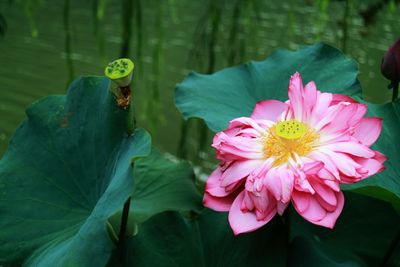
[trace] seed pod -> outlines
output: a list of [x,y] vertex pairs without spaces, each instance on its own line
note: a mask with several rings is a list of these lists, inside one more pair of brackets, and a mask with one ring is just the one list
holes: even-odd
[[126,58],[121,58],[109,63],[105,69],[105,75],[114,82],[120,87],[126,87],[130,85],[132,79],[134,67],[134,64],[130,59]]

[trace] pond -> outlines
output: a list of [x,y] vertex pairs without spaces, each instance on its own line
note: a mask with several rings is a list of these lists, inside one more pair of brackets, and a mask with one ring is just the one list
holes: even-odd
[[[132,11],[132,21],[127,23],[132,27],[128,54],[136,63],[134,89],[140,125],[149,129],[156,145],[165,151],[185,156],[196,161],[196,157],[206,158],[212,151],[209,147],[211,136],[198,121],[191,122],[188,127],[182,127],[182,119],[175,107],[173,98],[175,85],[181,81],[190,70],[207,73],[232,65],[265,58],[277,48],[295,49],[302,45],[322,41],[342,49],[359,63],[361,81],[366,99],[373,102],[386,102],[390,97],[390,91],[385,88],[390,83],[380,75],[380,61],[385,50],[398,36],[400,10],[393,3],[383,7],[372,20],[367,16],[366,22],[361,15],[374,1],[270,1],[205,1],[168,1],[136,1]],[[125,43],[122,18],[127,9],[110,1],[96,1],[105,4],[104,8],[99,7],[94,16],[92,3],[88,1],[65,1],[69,6],[60,1],[50,3],[45,1],[33,8],[24,2],[0,1],[0,12],[7,20],[8,29],[0,42],[0,154],[4,153],[11,136],[18,125],[25,117],[24,110],[33,101],[50,94],[62,94],[66,92],[68,82],[79,75],[102,75],[105,64],[121,55],[121,46]],[[190,153],[185,153],[182,147],[188,147]],[[182,134],[188,139],[182,141]],[[187,131],[194,133],[187,136]]]

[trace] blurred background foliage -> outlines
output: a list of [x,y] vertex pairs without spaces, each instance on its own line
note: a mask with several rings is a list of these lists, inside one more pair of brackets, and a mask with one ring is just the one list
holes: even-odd
[[132,58],[136,65],[134,88],[134,95],[140,125],[150,130],[155,144],[163,150],[191,160],[208,170],[213,167],[213,152],[210,146],[212,135],[202,121],[193,119],[184,122],[173,104],[174,86],[192,70],[203,73],[211,73],[225,67],[239,64],[252,60],[263,60],[276,48],[295,49],[302,45],[321,41],[337,47],[358,61],[364,98],[370,102],[381,103],[389,101],[391,94],[386,85],[390,83],[379,74],[382,55],[400,34],[400,0],[296,0],[274,1],[250,0],[212,0],[202,1],[180,0],[56,0],[0,0],[0,156],[5,151],[11,135],[24,117],[24,109],[34,101],[48,94],[64,94],[69,83],[80,75],[103,75],[104,66],[110,61],[122,56]]

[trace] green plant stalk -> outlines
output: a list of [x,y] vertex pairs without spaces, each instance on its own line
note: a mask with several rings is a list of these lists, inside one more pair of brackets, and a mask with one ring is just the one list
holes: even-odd
[[164,118],[162,112],[160,112],[162,105],[160,98],[160,91],[159,93],[160,86],[159,81],[162,81],[163,75],[162,67],[164,63],[163,58],[164,31],[162,25],[163,16],[164,12],[164,2],[162,2],[157,5],[157,19],[155,25],[156,30],[158,38],[153,48],[153,78],[151,89],[151,96],[148,100],[148,106],[147,113],[150,114],[150,118],[153,135],[157,137],[158,130],[158,126]]
[[142,55],[143,39],[142,33],[146,31],[143,29],[142,16],[142,7],[141,0],[134,0],[135,5],[134,7],[135,11],[136,27],[135,32],[136,30],[136,38],[137,42],[136,51],[136,57],[135,61],[136,61],[139,68],[138,71],[138,77],[140,78],[142,77],[143,69]]
[[24,10],[30,26],[31,30],[31,36],[33,37],[37,37],[38,35],[38,30],[36,20],[36,11],[38,7],[41,3],[39,1],[31,0],[26,0],[24,4]]
[[0,13],[0,38],[3,38],[7,30],[7,22],[4,16]]
[[[117,246],[118,246],[119,259],[122,264],[124,264],[127,255],[126,244],[126,233],[129,216],[131,197],[129,197],[125,202],[123,208],[120,227],[118,237],[118,242]],[[131,101],[129,105],[127,119],[127,130],[128,136],[132,136],[136,128],[136,120],[134,108],[133,93],[129,85],[127,88],[131,96]],[[132,160],[132,170],[134,167],[134,163]]]
[[132,32],[132,19],[133,9],[132,0],[123,0],[122,3],[122,42],[120,54],[120,57],[124,58],[125,57],[129,57],[130,48],[130,44]]
[[94,33],[97,43],[100,57],[101,57],[103,64],[107,64],[105,49],[104,31],[103,30],[102,23],[104,16],[105,9],[107,2],[107,0],[94,0],[92,6],[92,13],[93,21]]
[[321,40],[321,36],[326,26],[327,19],[329,15],[328,10],[328,8],[330,0],[318,0],[317,3],[318,12],[315,12],[316,16],[316,20],[317,20],[315,24],[317,28],[316,35],[315,39],[317,40],[315,41],[319,41]]
[[99,27],[99,18],[97,14],[98,14],[99,5],[99,1],[97,0],[93,0],[92,5],[92,9],[93,27],[95,35],[97,35]]
[[207,73],[210,74],[215,71],[215,62],[216,56],[215,49],[217,44],[217,40],[220,23],[220,20],[222,11],[220,7],[216,7],[218,8],[214,8],[214,14],[212,22],[212,29],[208,50],[208,55],[209,61],[208,66]]
[[239,48],[238,46],[239,54],[239,62],[242,63],[245,61],[245,57],[247,53],[246,49],[247,49],[249,39],[250,40],[252,40],[252,43],[256,43],[256,38],[252,38],[257,35],[252,31],[258,27],[251,27],[251,19],[250,19],[254,10],[251,9],[250,3],[251,1],[247,2],[243,2],[242,4],[243,12],[242,18],[243,16],[242,23],[243,33],[239,38]]
[[[129,197],[124,204],[121,218],[121,222],[120,226],[118,243],[119,253],[119,260],[124,264],[126,257],[126,233],[129,216],[131,197]],[[133,91],[129,85],[127,88],[129,91],[131,97],[131,101],[129,105],[128,113],[127,118],[127,130],[128,136],[132,136],[134,134],[136,127],[136,119],[134,107],[134,102]],[[132,160],[132,170],[134,167],[134,163]]]
[[182,119],[181,126],[180,137],[179,144],[177,152],[178,157],[183,159],[187,159],[188,158],[187,145],[187,137],[189,125],[189,120],[186,120]]
[[398,81],[396,82],[391,83],[393,84],[393,88],[392,101],[393,102],[397,100],[399,91],[399,83]]
[[131,201],[131,197],[129,197],[125,203],[124,203],[122,215],[118,241],[118,245],[120,253],[120,259],[122,263],[126,257],[126,232],[129,215],[130,205]]
[[[175,0],[168,0],[167,3],[168,10],[169,15],[172,19],[173,23],[176,24],[179,22],[179,19],[177,15],[176,7],[177,5]],[[164,1],[161,2],[164,3]]]
[[134,105],[133,93],[131,90],[131,100],[128,111],[127,126],[127,131],[129,136],[133,135],[134,132],[136,128],[136,119]]
[[235,4],[232,19],[232,24],[229,36],[229,44],[231,48],[230,51],[228,58],[228,64],[231,65],[235,64],[236,54],[237,49],[236,48],[237,33],[239,32],[239,28],[240,26],[239,22],[241,15],[241,4],[242,0],[239,0],[235,2]]
[[345,10],[343,18],[343,33],[342,46],[342,50],[345,54],[347,50],[348,30],[348,19],[350,11],[351,4],[351,0],[346,0],[345,3]]
[[[199,138],[198,142],[199,146],[199,151],[204,152],[202,151],[206,151],[206,148],[208,144],[209,135],[208,133],[209,131],[207,126],[204,121],[200,120],[198,120],[199,126]],[[196,158],[197,160],[201,160],[199,157],[199,153]]]
[[70,1],[68,0],[64,0],[63,21],[64,25],[65,37],[65,46],[66,60],[68,72],[69,77],[68,84],[73,80],[74,74],[74,70],[72,58],[71,53],[72,55],[71,41],[70,20]]

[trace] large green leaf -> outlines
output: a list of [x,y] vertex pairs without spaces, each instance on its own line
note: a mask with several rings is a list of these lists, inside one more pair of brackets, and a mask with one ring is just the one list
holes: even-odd
[[138,160],[135,165],[134,172],[135,181],[132,196],[131,209],[130,217],[137,222],[142,222],[156,214],[165,211],[199,211],[202,207],[201,197],[195,186],[194,179],[194,173],[188,162],[175,162],[163,156],[155,150],[148,157]]
[[375,149],[386,155],[388,158],[384,164],[386,169],[367,179],[353,185],[343,187],[346,189],[351,189],[389,201],[400,211],[400,141],[400,99],[395,102],[382,105],[372,104],[368,104],[368,115],[383,118],[383,125],[381,135],[373,147]]
[[275,267],[286,266],[288,237],[284,225],[279,217],[275,218],[264,227],[257,231],[251,233],[234,236],[232,231],[228,223],[227,213],[216,212],[209,210],[205,210],[201,215],[198,222],[203,250],[202,254],[204,255],[205,262],[205,266],[213,266],[217,267],[224,266],[228,267],[233,266],[273,266]]
[[[312,266],[321,267],[330,266],[323,262],[326,260],[332,263],[343,263],[347,262],[349,264],[344,266],[352,266],[363,263],[367,266],[381,266],[385,255],[398,234],[400,230],[400,217],[388,203],[372,198],[349,192],[345,194],[345,205],[343,211],[338,220],[334,229],[328,229],[311,224],[303,219],[292,210],[291,219],[291,232],[292,238],[304,235],[314,240],[313,245],[318,247],[307,256],[311,261],[312,257],[321,259],[321,264],[316,264]],[[399,259],[400,255],[397,253],[392,255],[388,262],[392,262]],[[294,255],[301,252],[295,251]],[[399,266],[397,265],[384,265],[387,266]],[[308,260],[304,254],[304,260]],[[297,266],[308,266],[301,264]]]
[[302,75],[303,82],[314,80],[319,90],[337,93],[344,93],[350,95],[360,91],[360,87],[356,77],[358,72],[356,63],[343,55],[339,50],[323,44],[308,46],[294,52],[283,50],[278,50],[269,56],[266,60],[258,62],[252,61],[246,64],[222,70],[210,75],[192,73],[181,83],[176,88],[176,105],[185,118],[196,117],[203,118],[211,130],[219,131],[225,128],[231,119],[250,115],[257,101],[269,99],[287,100],[287,90],[290,76],[297,71]]
[[[286,248],[287,236],[283,226],[278,217],[261,230],[249,234],[234,236],[228,222],[226,213],[219,213],[204,209],[200,215],[191,219],[185,219],[176,213],[165,213],[157,215],[140,225],[138,234],[129,241],[126,266],[146,266],[163,267],[168,266],[172,267],[179,266],[208,267],[272,266],[276,267],[285,266],[287,253]],[[116,260],[109,266],[120,266]]]
[[113,97],[109,92],[109,79],[97,77],[80,78],[72,84],[67,96],[51,96],[39,101],[27,109],[27,118],[17,130],[6,153],[0,163],[0,264],[18,263],[30,266],[105,266],[113,248],[106,229],[107,218],[119,210],[132,192],[133,181],[131,159],[147,155],[150,151],[150,136],[143,130],[137,130],[131,138],[126,135],[127,112],[118,108]]
[[121,257],[116,253],[109,262],[108,267],[128,266],[143,267],[151,266],[154,267],[182,267],[187,266],[196,267],[205,266],[203,263],[204,259],[202,253],[201,245],[199,241],[197,228],[195,228],[177,212],[165,212],[154,216],[145,222],[139,225],[139,233],[128,241],[126,257],[125,261],[121,261]]
[[338,259],[334,257],[327,255],[326,251],[323,250],[321,243],[314,239],[312,239],[302,236],[297,236],[291,243],[290,251],[291,253],[288,258],[288,266],[293,267],[309,266],[320,267],[359,267],[366,266],[362,263],[354,260],[346,260]]

